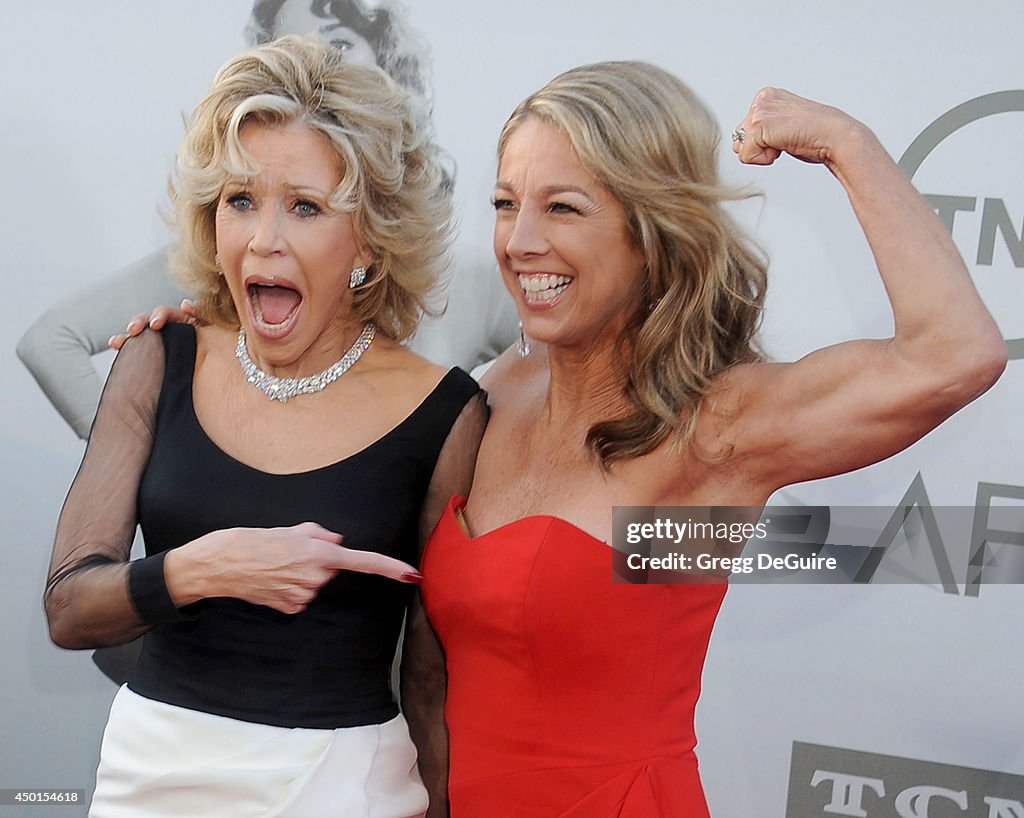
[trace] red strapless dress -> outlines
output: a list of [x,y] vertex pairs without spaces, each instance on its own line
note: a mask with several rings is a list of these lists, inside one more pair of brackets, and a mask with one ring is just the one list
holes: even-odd
[[453,818],[606,818],[708,818],[698,770],[693,719],[709,637],[725,592],[725,584],[622,584],[613,582],[612,549],[569,523],[551,516],[528,517],[473,539],[464,534],[456,515],[465,501],[453,498],[433,533],[424,556],[422,590],[427,611],[445,649],[449,674],[446,713],[450,734],[450,799]]

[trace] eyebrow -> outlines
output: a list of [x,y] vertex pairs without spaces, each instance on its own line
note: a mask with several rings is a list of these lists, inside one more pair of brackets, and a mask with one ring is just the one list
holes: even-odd
[[294,193],[312,193],[326,197],[329,197],[333,190],[334,189],[326,190],[322,189],[316,186],[300,184],[296,185],[292,184],[285,184],[285,189]]
[[[333,189],[325,190],[315,186],[300,184],[285,184],[284,189],[288,192],[294,194],[313,194],[328,199],[334,193]],[[235,186],[241,188],[247,188],[256,187],[257,183],[253,177],[233,177],[229,176],[224,182],[223,187]]]
[[[542,196],[546,196],[555,195],[563,193],[576,193],[589,199],[592,198],[591,194],[586,190],[578,186],[569,184],[554,184],[543,188],[539,191]],[[495,184],[495,188],[500,188],[508,190],[515,190],[514,185],[504,180],[497,180]]]

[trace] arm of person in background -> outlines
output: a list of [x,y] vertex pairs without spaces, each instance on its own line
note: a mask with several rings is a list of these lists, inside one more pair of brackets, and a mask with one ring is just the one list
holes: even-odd
[[125,643],[159,623],[185,620],[182,607],[207,597],[232,597],[290,614],[299,613],[340,569],[380,574],[399,581],[415,581],[417,573],[412,566],[384,555],[343,548],[340,535],[309,521],[285,528],[237,528],[214,531],[175,548],[136,560],[128,559],[135,530],[138,489],[154,443],[157,404],[164,372],[163,339],[151,331],[125,344],[111,368],[83,460],[60,514],[44,599],[51,639],[62,647],[78,649]]
[[[444,716],[447,679],[445,659],[442,648],[427,618],[418,592],[411,603],[407,615],[400,674],[403,711],[409,724],[410,734],[417,747],[420,774],[429,794],[428,818],[445,818],[448,814],[447,784],[448,772],[448,736]],[[421,558],[423,547],[452,495],[467,496],[471,487],[478,448],[489,416],[485,393],[481,392],[466,405],[450,432],[437,462],[420,517]]]
[[726,397],[717,434],[765,488],[774,489],[791,483],[845,472],[879,461],[907,447],[995,383],[1008,359],[1005,341],[977,293],[954,242],[926,200],[920,196],[868,128],[841,111],[773,88],[759,92],[741,125],[743,140],[734,139],[733,148],[742,163],[770,165],[784,152],[808,162],[824,164],[842,184],[869,243],[892,308],[895,332],[891,339],[849,341],[811,353],[795,363],[737,366],[722,376]]
[[81,439],[88,437],[102,389],[102,380],[93,365],[92,356],[107,350],[110,336],[124,331],[126,316],[161,303],[178,303],[185,295],[169,274],[166,248],[153,253],[125,268],[62,299],[41,315],[26,331],[17,344],[18,357],[31,373],[55,409]]

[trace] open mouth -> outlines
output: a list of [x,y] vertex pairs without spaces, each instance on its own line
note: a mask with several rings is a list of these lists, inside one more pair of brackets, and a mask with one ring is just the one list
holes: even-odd
[[519,274],[517,278],[523,293],[524,300],[531,304],[542,304],[551,302],[564,291],[572,281],[571,277],[562,275],[544,274]]
[[255,330],[261,334],[270,337],[279,337],[288,332],[297,317],[303,296],[295,289],[284,284],[251,283],[246,286]]

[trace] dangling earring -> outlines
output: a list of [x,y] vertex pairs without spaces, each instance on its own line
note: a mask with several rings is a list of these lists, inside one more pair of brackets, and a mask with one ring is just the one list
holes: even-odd
[[366,278],[367,270],[365,266],[356,266],[351,272],[349,285],[352,290],[363,284]]
[[214,260],[215,265],[217,269],[218,276],[223,276],[223,270],[221,261],[219,253],[215,253]]
[[528,356],[531,350],[529,341],[525,334],[522,321],[519,321],[519,339],[516,344],[518,354],[520,358],[524,358]]

